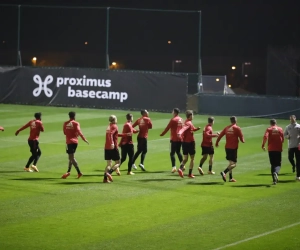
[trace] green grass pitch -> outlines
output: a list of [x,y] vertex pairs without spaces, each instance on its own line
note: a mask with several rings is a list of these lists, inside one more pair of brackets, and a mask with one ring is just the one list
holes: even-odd
[[[213,168],[217,175],[200,176],[197,169],[201,156],[201,131],[195,133],[197,148],[194,171],[196,179],[180,178],[177,173],[172,174],[169,156],[169,134],[159,137],[172,115],[168,114],[149,112],[154,128],[149,132],[148,145],[148,153],[145,161],[146,173],[136,169],[134,177],[126,175],[127,161],[121,167],[121,177],[113,174],[114,182],[109,184],[102,183],[105,162],[103,158],[105,133],[109,115],[114,114],[118,117],[118,125],[121,132],[127,111],[9,105],[0,104],[0,125],[5,127],[5,131],[0,133],[0,249],[70,249],[74,250],[107,249],[199,249],[203,250],[230,249],[298,249],[300,225],[299,212],[300,203],[299,194],[300,183],[296,181],[287,158],[287,141],[284,146],[282,166],[279,177],[279,184],[272,186],[268,154],[261,149],[262,136],[269,123],[269,119],[259,119],[238,117],[238,124],[242,129],[246,141],[245,145],[240,142],[237,167],[233,170],[237,183],[223,182],[219,173],[227,166],[224,149],[225,137],[221,140],[220,147],[215,149],[215,159]],[[60,179],[67,169],[67,155],[65,151],[65,139],[61,127],[72,109],[77,113],[76,118],[80,123],[83,132],[91,145],[85,144],[80,138],[76,156],[83,175],[80,179],[76,179],[76,172],[74,168],[67,179]],[[13,135],[16,130],[30,120],[35,112],[41,112],[45,131],[40,137],[40,144],[42,155],[38,164],[39,173],[30,173],[22,171],[30,154],[27,142],[29,130],[22,131],[18,136]],[[214,131],[219,131],[229,124],[229,117],[215,117]],[[193,122],[195,126],[205,127],[208,116],[195,115]],[[278,125],[284,128],[289,123],[288,116],[286,120],[278,120]],[[133,112],[134,120],[140,116],[139,112]],[[206,174],[208,169],[208,160],[203,167]],[[136,136],[134,138],[136,149]]]

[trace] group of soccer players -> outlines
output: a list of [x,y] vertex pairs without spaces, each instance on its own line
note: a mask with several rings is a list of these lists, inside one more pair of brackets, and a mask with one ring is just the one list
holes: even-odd
[[[142,171],[146,171],[144,164],[145,157],[147,153],[147,146],[148,130],[152,128],[152,123],[147,110],[141,110],[141,116],[132,125],[133,119],[133,115],[129,113],[126,116],[126,121],[123,127],[122,133],[118,133],[117,118],[114,114],[109,117],[109,124],[106,130],[106,137],[104,151],[104,157],[106,161],[103,182],[108,183],[113,181],[112,173],[115,171],[117,175],[121,175],[120,168],[121,164],[125,161],[128,155],[127,175],[134,175],[132,168],[137,169],[135,163],[138,157],[141,155],[139,167]],[[201,127],[195,127],[192,122],[194,116],[191,110],[185,111],[186,119],[184,120],[179,116],[180,110],[175,107],[172,112],[173,116],[166,127],[160,135],[163,136],[170,130],[170,156],[172,173],[178,172],[179,177],[184,178],[185,166],[190,158],[188,173],[188,178],[196,178],[193,174],[194,160],[196,149],[194,134]],[[290,118],[290,125],[287,126],[284,132],[282,128],[277,126],[275,118],[270,120],[270,126],[266,130],[262,142],[262,149],[265,150],[265,145],[268,141],[268,150],[273,184],[277,184],[282,158],[282,149],[285,137],[289,140],[289,151],[288,158],[292,166],[293,172],[296,172],[296,179],[300,181],[300,126],[296,121],[296,116],[292,115]],[[208,174],[214,175],[213,167],[214,147],[212,139],[216,138],[215,146],[218,147],[220,139],[224,136],[226,137],[225,150],[227,159],[229,164],[220,174],[225,183],[227,180],[226,174],[229,173],[229,182],[237,182],[233,177],[232,171],[236,166],[239,141],[244,143],[245,141],[241,128],[237,125],[237,118],[233,115],[230,119],[230,125],[226,126],[221,132],[213,133],[214,118],[209,116],[207,125],[203,129],[201,146],[202,150],[202,157],[199,164],[198,170],[200,174],[204,176],[203,165],[209,156],[209,163]],[[68,155],[68,165],[67,172],[61,176],[65,180],[70,174],[73,165],[76,170],[78,179],[82,176],[75,154],[78,144],[78,135],[88,144],[89,143],[81,131],[79,122],[75,120],[76,112],[69,112],[69,120],[63,123],[63,131],[66,137],[66,152]],[[34,113],[35,119],[31,120],[15,132],[16,137],[23,130],[29,127],[30,131],[28,142],[30,148],[31,154],[24,168],[26,172],[39,172],[36,165],[42,153],[39,146],[39,134],[44,131],[41,113]],[[134,147],[132,136],[137,133],[137,150],[134,154]],[[175,153],[177,156],[180,164],[177,170],[176,164]],[[0,130],[4,131],[4,127],[0,127]],[[122,138],[118,143],[118,137]],[[119,152],[119,146],[121,149],[121,155]]]

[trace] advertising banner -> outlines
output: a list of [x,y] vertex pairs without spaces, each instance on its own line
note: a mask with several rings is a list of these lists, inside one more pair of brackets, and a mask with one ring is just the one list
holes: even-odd
[[0,103],[14,103],[40,105],[67,106],[74,106],[95,108],[122,109],[144,109],[170,112],[175,106],[185,111],[187,99],[187,74],[171,74],[152,72],[141,72],[88,69],[60,68],[48,68],[16,67],[14,68],[0,68]]

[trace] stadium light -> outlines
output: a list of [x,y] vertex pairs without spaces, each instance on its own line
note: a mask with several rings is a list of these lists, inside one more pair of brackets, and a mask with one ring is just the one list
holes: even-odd
[[171,44],[171,40],[168,40],[168,44]]
[[220,79],[218,78],[216,78],[217,83]]
[[235,70],[237,68],[234,66],[232,66],[232,70]]
[[89,43],[87,41],[83,44],[87,45]]
[[115,66],[118,64],[116,62],[112,62],[112,65]]
[[174,72],[175,68],[175,62],[177,64],[182,63],[182,60],[173,60],[172,63],[172,72]]
[[36,66],[37,60],[36,56],[35,58],[34,56],[32,59],[33,66]]

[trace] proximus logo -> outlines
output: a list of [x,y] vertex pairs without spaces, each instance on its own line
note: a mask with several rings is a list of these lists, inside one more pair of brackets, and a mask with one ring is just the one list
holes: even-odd
[[39,75],[34,75],[33,79],[35,83],[39,85],[38,87],[33,90],[33,94],[36,98],[37,97],[42,93],[40,92],[44,91],[44,93],[47,97],[51,97],[53,95],[53,91],[49,88],[46,86],[53,82],[53,76],[50,75],[46,76],[45,80],[43,82]]

